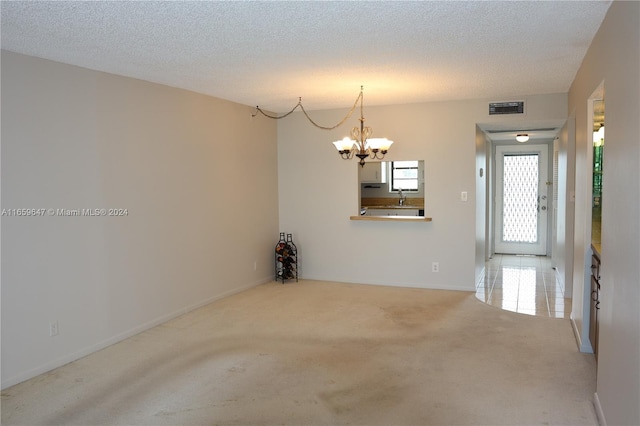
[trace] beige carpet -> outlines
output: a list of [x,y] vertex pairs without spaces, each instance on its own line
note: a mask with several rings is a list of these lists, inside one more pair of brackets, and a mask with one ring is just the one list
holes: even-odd
[[472,293],[305,281],[284,284],[270,283],[214,303],[51,372],[2,391],[2,425],[337,425],[341,424],[384,425],[592,425],[597,423],[591,399],[595,390],[595,363],[593,355],[578,353],[569,320],[540,318],[503,311],[479,302]]

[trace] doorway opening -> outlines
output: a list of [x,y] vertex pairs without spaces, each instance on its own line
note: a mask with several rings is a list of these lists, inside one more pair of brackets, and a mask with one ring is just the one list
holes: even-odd
[[[555,207],[553,197],[554,185],[550,160],[556,140],[567,120],[550,120],[530,121],[524,120],[487,123],[478,123],[476,135],[476,162],[478,169],[476,184],[478,193],[476,211],[478,229],[484,231],[476,242],[476,296],[485,303],[496,304],[505,309],[514,310],[514,297],[518,296],[516,312],[532,314],[565,318],[571,303],[564,291],[564,281],[558,273],[551,255]],[[517,137],[523,134],[529,138],[524,141]]]
[[601,287],[602,281],[600,274],[602,249],[601,244],[601,225],[603,190],[603,162],[605,138],[604,134],[605,126],[605,110],[604,87],[602,83],[588,100],[588,108],[590,116],[589,135],[592,131],[593,138],[587,141],[587,158],[591,166],[587,169],[590,175],[587,200],[590,204],[590,209],[585,209],[587,217],[585,232],[590,236],[590,247],[585,247],[586,251],[585,258],[584,300],[589,302],[583,308],[584,319],[588,318],[588,338],[593,352],[598,360],[599,332],[599,316],[601,291],[606,291],[606,286]]

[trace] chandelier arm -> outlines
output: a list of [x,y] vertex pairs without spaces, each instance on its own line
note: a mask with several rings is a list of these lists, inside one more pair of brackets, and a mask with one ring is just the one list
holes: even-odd
[[352,159],[354,155],[355,151],[353,150],[348,151],[350,152],[344,152],[340,154],[343,159],[348,160]]

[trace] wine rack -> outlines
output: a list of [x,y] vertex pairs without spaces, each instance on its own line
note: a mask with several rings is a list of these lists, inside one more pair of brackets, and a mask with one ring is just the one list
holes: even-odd
[[275,280],[280,281],[284,284],[285,280],[294,280],[298,283],[298,259],[297,248],[292,239],[292,234],[287,234],[285,240],[285,233],[280,233],[280,238],[275,248]]

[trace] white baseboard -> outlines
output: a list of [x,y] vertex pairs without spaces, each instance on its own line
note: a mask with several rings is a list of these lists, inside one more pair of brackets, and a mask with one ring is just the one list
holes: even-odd
[[478,275],[476,280],[475,287],[478,288],[480,284],[484,279],[486,274],[486,266],[483,266],[482,269]]
[[600,426],[607,426],[607,424],[602,409],[597,392],[595,393],[594,394],[594,400],[593,402],[597,417],[598,422]]
[[563,274],[560,273],[557,267],[554,267],[555,277],[557,282],[559,282],[563,293],[565,298],[572,298],[572,295],[567,295],[566,290],[566,288]]
[[405,288],[417,288],[435,290],[446,290],[459,291],[474,292],[476,291],[476,287],[472,285],[459,285],[435,284],[426,286],[422,283],[391,282],[377,281],[372,281],[368,282],[344,280],[333,277],[322,277],[307,276],[298,278],[301,280],[314,281],[320,281],[340,283],[353,284],[370,285],[394,287]]
[[590,342],[583,342],[579,331],[576,323],[572,315],[570,321],[572,328],[577,344],[579,351],[583,353],[594,353],[593,349]]
[[121,341],[173,319],[211,303],[268,282],[272,281],[274,277],[268,277],[255,282],[214,296],[194,304],[147,322],[97,343],[44,364],[28,371],[21,373],[2,382],[1,387],[2,390],[72,362],[96,352]]

